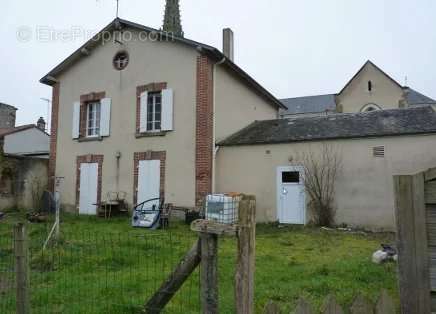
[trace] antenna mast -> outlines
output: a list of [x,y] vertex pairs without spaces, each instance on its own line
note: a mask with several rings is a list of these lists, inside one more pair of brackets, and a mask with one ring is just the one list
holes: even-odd
[[117,3],[116,8],[116,18],[120,17],[119,16],[119,0],[116,0]]

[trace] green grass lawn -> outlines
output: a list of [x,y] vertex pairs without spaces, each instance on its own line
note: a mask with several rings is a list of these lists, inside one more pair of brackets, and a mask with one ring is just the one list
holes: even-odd
[[[172,223],[169,230],[149,231],[130,228],[128,218],[119,218],[108,221],[90,217],[63,216],[62,237],[58,244],[42,252],[42,245],[50,228],[50,224],[30,224],[28,228],[30,237],[31,265],[31,296],[33,313],[138,313],[146,301],[160,285],[179,260],[195,241],[197,235],[190,231],[188,226],[181,223]],[[391,234],[353,234],[309,228],[293,227],[280,228],[272,225],[259,225],[257,229],[256,244],[255,305],[258,314],[270,299],[279,304],[286,314],[292,311],[299,297],[303,296],[317,308],[321,307],[323,301],[327,295],[334,294],[341,305],[348,306],[359,292],[374,302],[381,289],[386,289],[397,300],[396,264],[375,265],[371,263],[371,256],[381,243],[391,243],[393,239]],[[0,222],[0,313],[13,313],[15,298],[13,283],[13,262],[11,244],[12,225],[22,218],[17,214],[10,214]],[[234,301],[233,280],[235,265],[236,239],[222,238],[219,243],[220,313],[233,313]],[[197,270],[167,307],[167,313],[199,313],[199,274]]]

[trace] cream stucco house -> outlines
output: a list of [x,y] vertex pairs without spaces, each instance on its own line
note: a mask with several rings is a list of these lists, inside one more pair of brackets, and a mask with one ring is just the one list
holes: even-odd
[[96,214],[96,204],[105,200],[109,192],[124,192],[130,205],[156,197],[164,197],[166,202],[192,209],[201,202],[204,196],[214,190],[216,143],[256,120],[273,119],[277,117],[279,109],[285,106],[232,61],[232,33],[228,28],[224,32],[226,53],[213,47],[178,36],[169,31],[161,31],[117,18],[98,34],[40,80],[53,87],[53,101],[51,135],[50,178],[52,188],[55,176],[64,178],[59,187],[65,209],[85,214]]
[[183,208],[194,208],[200,205],[208,193],[239,192],[257,195],[257,221],[278,221],[282,223],[305,224],[311,218],[306,209],[308,201],[304,187],[304,169],[293,156],[308,150],[318,154],[327,142],[339,150],[343,160],[343,169],[337,183],[336,196],[337,213],[336,222],[378,229],[393,230],[394,226],[393,174],[418,172],[436,165],[436,114],[433,110],[434,100],[399,84],[371,62],[367,62],[338,94],[278,100],[233,62],[233,34],[229,28],[223,31],[223,52],[213,47],[184,38],[177,1],[168,1],[163,31],[158,30],[117,18],[104,29],[41,79],[42,83],[53,86],[53,94],[49,176],[51,189],[57,176],[63,179],[57,189],[61,192],[64,209],[84,214],[95,214],[97,204],[105,200],[114,192],[122,192],[130,206],[157,197]]

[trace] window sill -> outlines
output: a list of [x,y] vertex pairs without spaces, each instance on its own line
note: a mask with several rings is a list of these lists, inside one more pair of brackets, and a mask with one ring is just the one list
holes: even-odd
[[136,138],[151,137],[158,137],[167,136],[165,135],[169,132],[167,131],[161,131],[157,132],[141,132],[143,133],[137,132],[135,135]]
[[102,141],[103,139],[103,137],[99,136],[97,137],[86,137],[80,138],[79,137],[78,142],[89,142]]

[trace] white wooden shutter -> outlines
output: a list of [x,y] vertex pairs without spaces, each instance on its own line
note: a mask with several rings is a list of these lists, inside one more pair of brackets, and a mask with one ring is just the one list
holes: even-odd
[[72,127],[72,138],[75,139],[79,138],[80,120],[80,102],[76,102],[73,104],[73,108]]
[[164,131],[169,131],[173,130],[173,90],[171,89],[165,89],[163,90],[162,91],[162,114],[161,129]]
[[146,132],[147,130],[147,110],[148,96],[148,92],[146,91],[140,94],[140,132]]
[[110,134],[110,130],[111,110],[111,99],[109,98],[105,98],[101,100],[100,119],[100,136],[109,136]]

